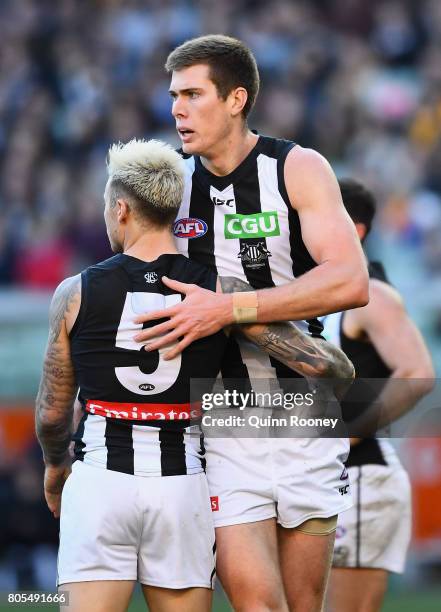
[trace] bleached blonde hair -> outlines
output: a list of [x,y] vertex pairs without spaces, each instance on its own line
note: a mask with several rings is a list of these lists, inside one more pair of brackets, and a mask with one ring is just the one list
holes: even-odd
[[135,138],[125,144],[121,143],[113,144],[108,150],[107,167],[112,197],[114,203],[118,197],[127,197],[135,200],[134,204],[137,211],[144,218],[161,224],[165,224],[171,221],[176,216],[183,196],[185,167],[181,156],[167,143],[153,139],[148,141]]

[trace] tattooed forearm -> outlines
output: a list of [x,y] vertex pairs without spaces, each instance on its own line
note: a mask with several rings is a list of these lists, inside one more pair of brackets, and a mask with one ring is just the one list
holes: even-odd
[[[304,333],[293,324],[289,322],[266,324],[251,324],[238,326],[238,330],[254,343],[290,368],[305,376],[335,379],[347,379],[352,380],[354,373],[353,365],[342,351],[333,345],[319,338],[314,338]],[[244,281],[233,277],[220,277],[220,281],[223,292],[249,291],[253,288]]]
[[219,280],[221,284],[223,294],[224,293],[228,293],[248,291],[253,291],[254,289],[247,282],[240,279],[234,277],[220,276]]
[[73,411],[73,401],[75,397],[76,387],[73,365],[71,359],[68,335],[66,330],[65,317],[76,300],[80,300],[80,293],[81,289],[79,277],[74,277],[61,284],[55,293],[51,304],[49,320],[49,337],[43,367],[43,371],[36,403],[36,430],[46,463],[52,465],[59,465],[67,459]]
[[343,352],[333,345],[319,338],[314,338],[301,332],[294,324],[287,322],[281,323],[242,325],[239,330],[249,339],[281,362],[304,376],[327,378],[345,378],[352,379],[354,371],[352,364]]

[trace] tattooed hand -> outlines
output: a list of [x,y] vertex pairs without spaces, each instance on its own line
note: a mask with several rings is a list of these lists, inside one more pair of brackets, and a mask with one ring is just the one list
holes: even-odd
[[71,359],[68,332],[75,319],[79,309],[81,297],[81,277],[77,276],[64,280],[55,291],[51,304],[49,316],[49,337],[43,365],[43,371],[36,403],[36,430],[38,439],[42,448],[45,464],[52,466],[63,466],[68,459],[68,449],[71,435],[72,407],[76,392],[76,387],[73,366]]

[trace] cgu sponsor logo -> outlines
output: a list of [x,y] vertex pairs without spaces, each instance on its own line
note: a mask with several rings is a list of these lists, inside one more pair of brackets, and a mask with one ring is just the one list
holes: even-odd
[[176,237],[181,238],[185,238],[189,239],[198,238],[202,236],[207,232],[208,228],[206,222],[200,219],[194,218],[181,218],[176,221],[173,227],[173,232]]
[[265,212],[246,215],[238,214],[229,214],[225,215],[224,235],[226,239],[239,239],[254,238],[258,237],[263,238],[281,235],[280,232],[277,211],[269,211]]

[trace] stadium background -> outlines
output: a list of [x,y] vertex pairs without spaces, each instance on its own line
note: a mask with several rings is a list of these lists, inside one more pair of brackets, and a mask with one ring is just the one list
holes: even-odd
[[[384,0],[277,0],[269,2],[250,0],[146,0],[142,1],[2,0],[0,7],[0,559],[0,592],[34,588],[53,591],[58,527],[43,503],[41,454],[33,437],[32,401],[36,393],[47,330],[47,310],[51,292],[61,279],[110,254],[103,223],[104,158],[110,142],[138,137],[158,137],[177,144],[163,64],[168,51],[185,39],[204,33],[222,32],[244,39],[254,51],[261,71],[262,88],[249,125],[262,133],[292,139],[320,151],[329,159],[338,175],[361,179],[378,195],[379,215],[367,249],[373,257],[382,259],[429,344],[439,375],[441,354],[441,4],[439,0],[404,1]],[[410,471],[414,486],[415,526],[406,576],[393,577],[384,611],[441,610],[441,594],[434,590],[441,577],[441,440],[433,438],[400,441],[401,454]],[[216,610],[227,609],[219,598]]]

